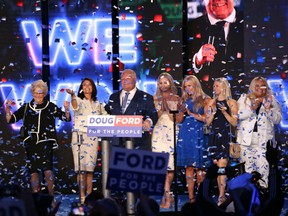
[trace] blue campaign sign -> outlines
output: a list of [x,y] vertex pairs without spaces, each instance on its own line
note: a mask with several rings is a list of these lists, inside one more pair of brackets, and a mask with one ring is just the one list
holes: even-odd
[[144,193],[151,195],[162,195],[164,191],[164,184],[166,176],[169,154],[167,153],[157,153],[148,151],[140,150],[135,150],[113,147],[111,151],[107,184],[107,189],[117,191],[135,192],[139,192],[140,190]]
[[5,198],[1,200],[0,205],[0,215],[9,216],[17,215],[26,216],[26,210],[25,205],[23,200],[17,199],[7,198],[6,200]]

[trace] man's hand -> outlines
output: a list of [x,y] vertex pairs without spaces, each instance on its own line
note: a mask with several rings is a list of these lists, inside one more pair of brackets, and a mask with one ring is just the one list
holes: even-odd
[[201,47],[196,56],[196,62],[197,66],[200,66],[206,63],[207,62],[213,62],[217,53],[216,49],[215,48],[212,44],[206,44]]
[[143,126],[142,126],[144,131],[150,131],[150,129],[152,125],[151,124],[151,120],[147,119],[143,122]]

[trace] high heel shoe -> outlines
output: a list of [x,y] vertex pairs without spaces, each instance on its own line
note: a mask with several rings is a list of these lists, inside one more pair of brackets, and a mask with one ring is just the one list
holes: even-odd
[[164,205],[165,207],[166,200],[165,196],[164,198],[163,196],[161,202],[160,206],[162,209]]
[[191,197],[193,198],[189,198],[189,202],[191,203],[195,203],[196,201],[196,197]]
[[173,199],[172,195],[169,194],[167,197],[163,197],[162,200],[161,205],[160,203],[160,208],[169,209],[174,202],[174,197]]
[[218,205],[218,207],[222,205],[227,199],[226,196],[220,196],[218,199],[217,207]]
[[84,204],[86,196],[85,198],[85,196],[81,196],[80,203],[83,204]]

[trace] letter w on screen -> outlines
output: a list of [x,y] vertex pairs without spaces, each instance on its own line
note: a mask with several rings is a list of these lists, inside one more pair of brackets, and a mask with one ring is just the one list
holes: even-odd
[[135,150],[113,147],[111,151],[107,184],[107,189],[116,191],[139,192],[140,190],[144,193],[151,195],[163,195],[164,184],[166,176],[169,154],[167,153],[157,153],[148,151],[140,150]]
[[93,137],[93,136],[102,137],[142,137],[142,116],[135,115],[91,115],[89,117],[88,115],[87,135]]

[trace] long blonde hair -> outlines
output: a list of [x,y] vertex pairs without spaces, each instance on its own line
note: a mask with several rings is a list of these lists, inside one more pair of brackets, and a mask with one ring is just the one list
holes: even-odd
[[[217,82],[221,83],[219,84],[226,90],[222,93],[225,95],[225,99],[227,100],[232,99],[232,97],[230,85],[227,79],[223,77],[219,77],[221,78],[216,78],[214,81],[214,83]],[[213,91],[213,98],[218,99],[218,95],[216,95]]]
[[161,92],[159,87],[159,83],[160,79],[165,78],[168,80],[171,87],[171,93],[175,95],[177,95],[178,92],[174,82],[174,81],[173,77],[168,73],[164,72],[162,73],[158,76],[157,83],[157,87],[155,95],[157,99],[158,98],[161,97]]
[[[204,100],[207,96],[202,89],[202,87],[199,80],[196,76],[192,75],[187,75],[182,82],[182,98],[183,102],[187,101],[189,97],[191,97],[193,102],[194,102],[193,110],[196,111],[200,110],[199,109],[199,108],[204,107]],[[188,93],[185,89],[185,83],[187,82],[191,82],[192,86],[194,86],[195,90],[193,95],[192,96],[188,94]]]

